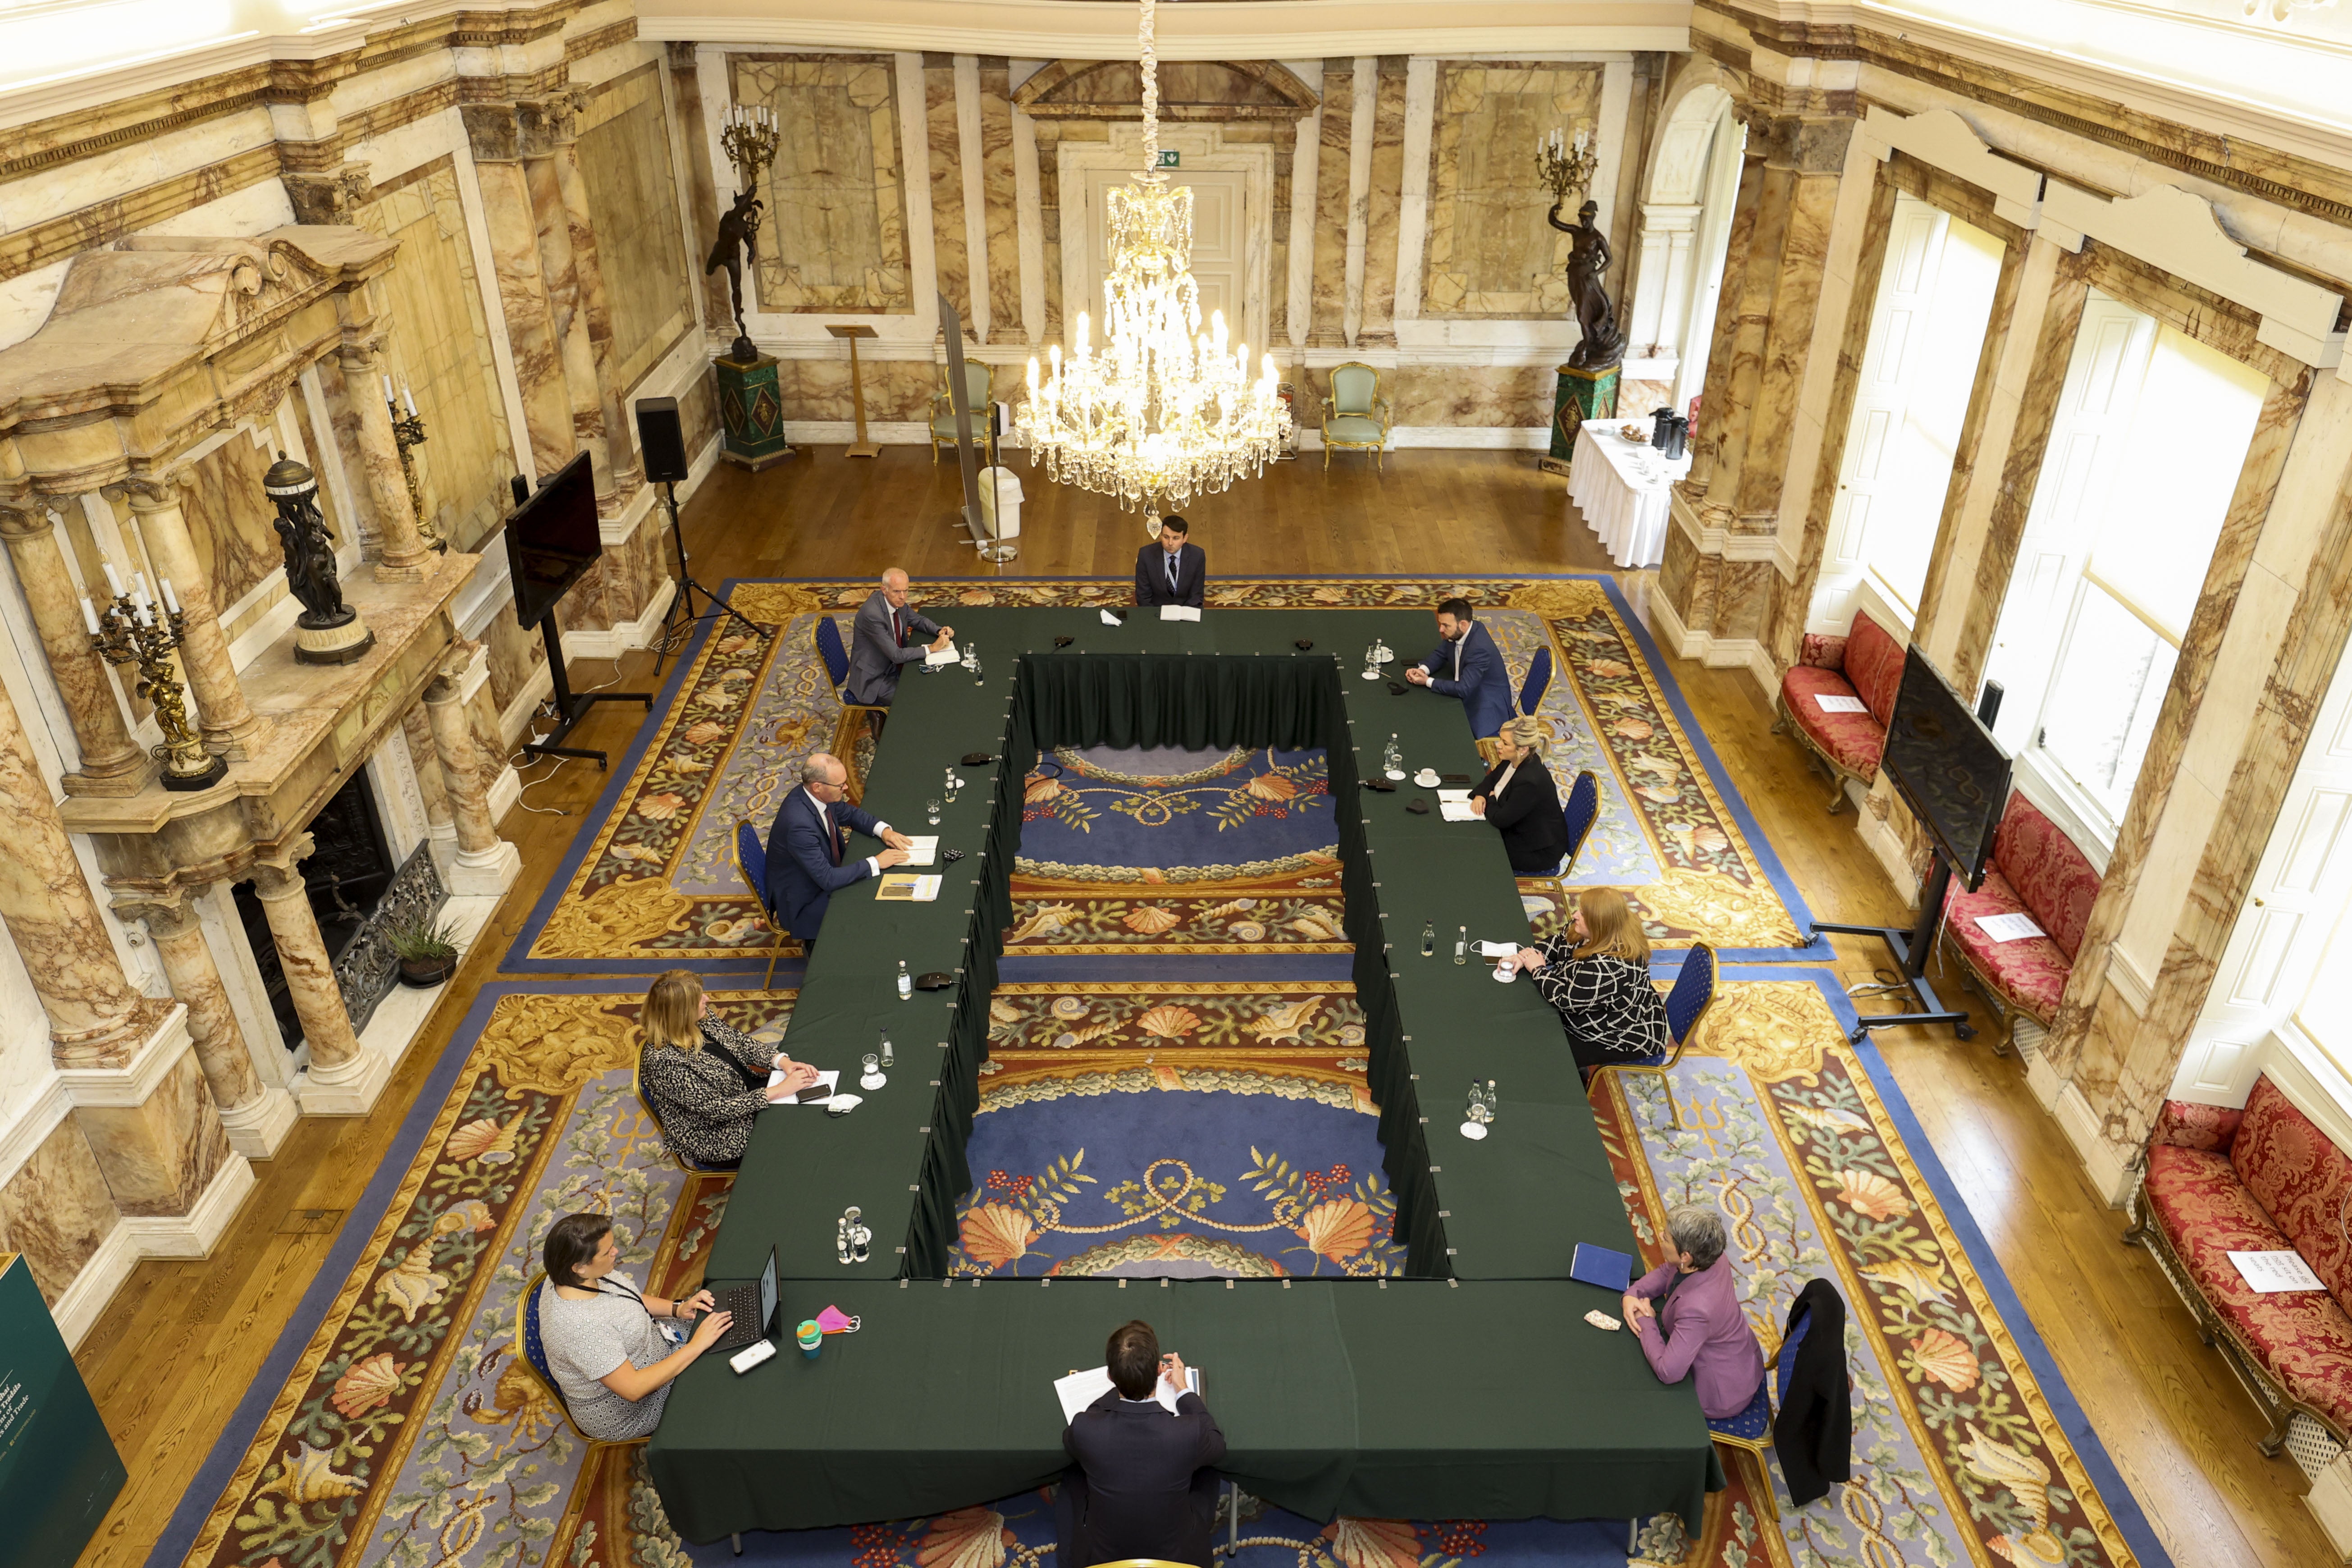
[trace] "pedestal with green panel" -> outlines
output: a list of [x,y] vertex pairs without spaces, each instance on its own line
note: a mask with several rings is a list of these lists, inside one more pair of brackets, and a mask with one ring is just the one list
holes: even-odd
[[1545,471],[1566,475],[1570,470],[1578,429],[1586,419],[1608,419],[1615,416],[1621,368],[1615,365],[1595,370],[1580,369],[1565,364],[1559,366],[1549,449],[1539,464]]
[[778,361],[764,354],[747,363],[725,356],[714,361],[719,406],[724,433],[720,455],[724,460],[758,472],[793,455],[785,433],[778,378]]

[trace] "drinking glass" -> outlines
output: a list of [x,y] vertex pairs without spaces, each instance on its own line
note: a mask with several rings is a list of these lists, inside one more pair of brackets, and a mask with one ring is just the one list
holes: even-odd
[[941,812],[941,801],[936,798],[927,801],[927,816],[929,825],[936,826],[940,823]]

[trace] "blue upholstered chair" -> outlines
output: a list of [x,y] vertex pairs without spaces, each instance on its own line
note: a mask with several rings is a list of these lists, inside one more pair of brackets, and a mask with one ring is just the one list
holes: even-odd
[[1669,1050],[1646,1059],[1606,1061],[1592,1071],[1592,1084],[1597,1087],[1607,1073],[1654,1075],[1669,1108],[1670,1124],[1679,1130],[1679,1109],[1672,1092],[1670,1073],[1691,1041],[1714,999],[1717,964],[1713,950],[1706,943],[1693,944],[1664,1002],[1672,1044]]
[[1770,1387],[1773,1396],[1768,1399],[1766,1386],[1760,1384],[1755,1398],[1738,1415],[1706,1422],[1713,1441],[1747,1449],[1757,1456],[1764,1484],[1761,1503],[1768,1517],[1777,1521],[1777,1495],[1773,1489],[1769,1459],[1771,1441],[1770,1427],[1774,1407],[1785,1404],[1796,1356],[1811,1328],[1810,1312],[1799,1317],[1772,1360]]
[[1533,716],[1547,691],[1553,675],[1553,658],[1549,647],[1539,647],[1531,659],[1528,674],[1518,695],[1518,713]]
[[1568,845],[1558,875],[1564,879],[1570,875],[1577,858],[1597,823],[1600,801],[1597,780],[1591,770],[1580,770],[1573,782],[1563,809],[1568,837]]
[[[779,947],[787,935],[780,917],[768,900],[764,844],[756,825],[749,820],[738,822],[734,840],[734,855],[739,877],[754,899]],[[772,988],[773,971],[779,952],[772,951],[762,989]]]
[[830,615],[818,616],[814,634],[814,647],[836,691],[841,710],[831,752],[842,760],[848,773],[847,788],[852,800],[862,798],[862,782],[856,770],[856,742],[858,727],[872,720],[878,736],[880,722],[887,717],[888,708],[852,703],[841,689],[850,669],[849,656],[837,621]]
[[1380,467],[1391,427],[1390,407],[1379,395],[1379,372],[1369,364],[1351,363],[1333,367],[1329,380],[1330,392],[1324,400],[1322,436],[1327,472],[1333,449],[1370,449],[1376,453],[1376,469]]

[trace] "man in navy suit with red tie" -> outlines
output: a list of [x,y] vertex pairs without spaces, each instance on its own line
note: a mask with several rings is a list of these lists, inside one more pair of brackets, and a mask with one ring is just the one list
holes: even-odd
[[[766,846],[768,899],[788,932],[813,946],[826,912],[832,893],[907,860],[909,839],[845,799],[846,767],[831,754],[813,753],[802,766],[803,784],[787,795],[774,820]],[[848,834],[853,830],[880,840],[887,847],[878,855],[852,859],[847,853]]]

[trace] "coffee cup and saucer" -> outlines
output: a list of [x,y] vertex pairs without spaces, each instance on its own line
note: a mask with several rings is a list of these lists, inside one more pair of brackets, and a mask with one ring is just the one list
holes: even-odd
[[1414,774],[1413,781],[1417,785],[1425,788],[1435,788],[1440,783],[1440,776],[1433,768],[1423,767]]

